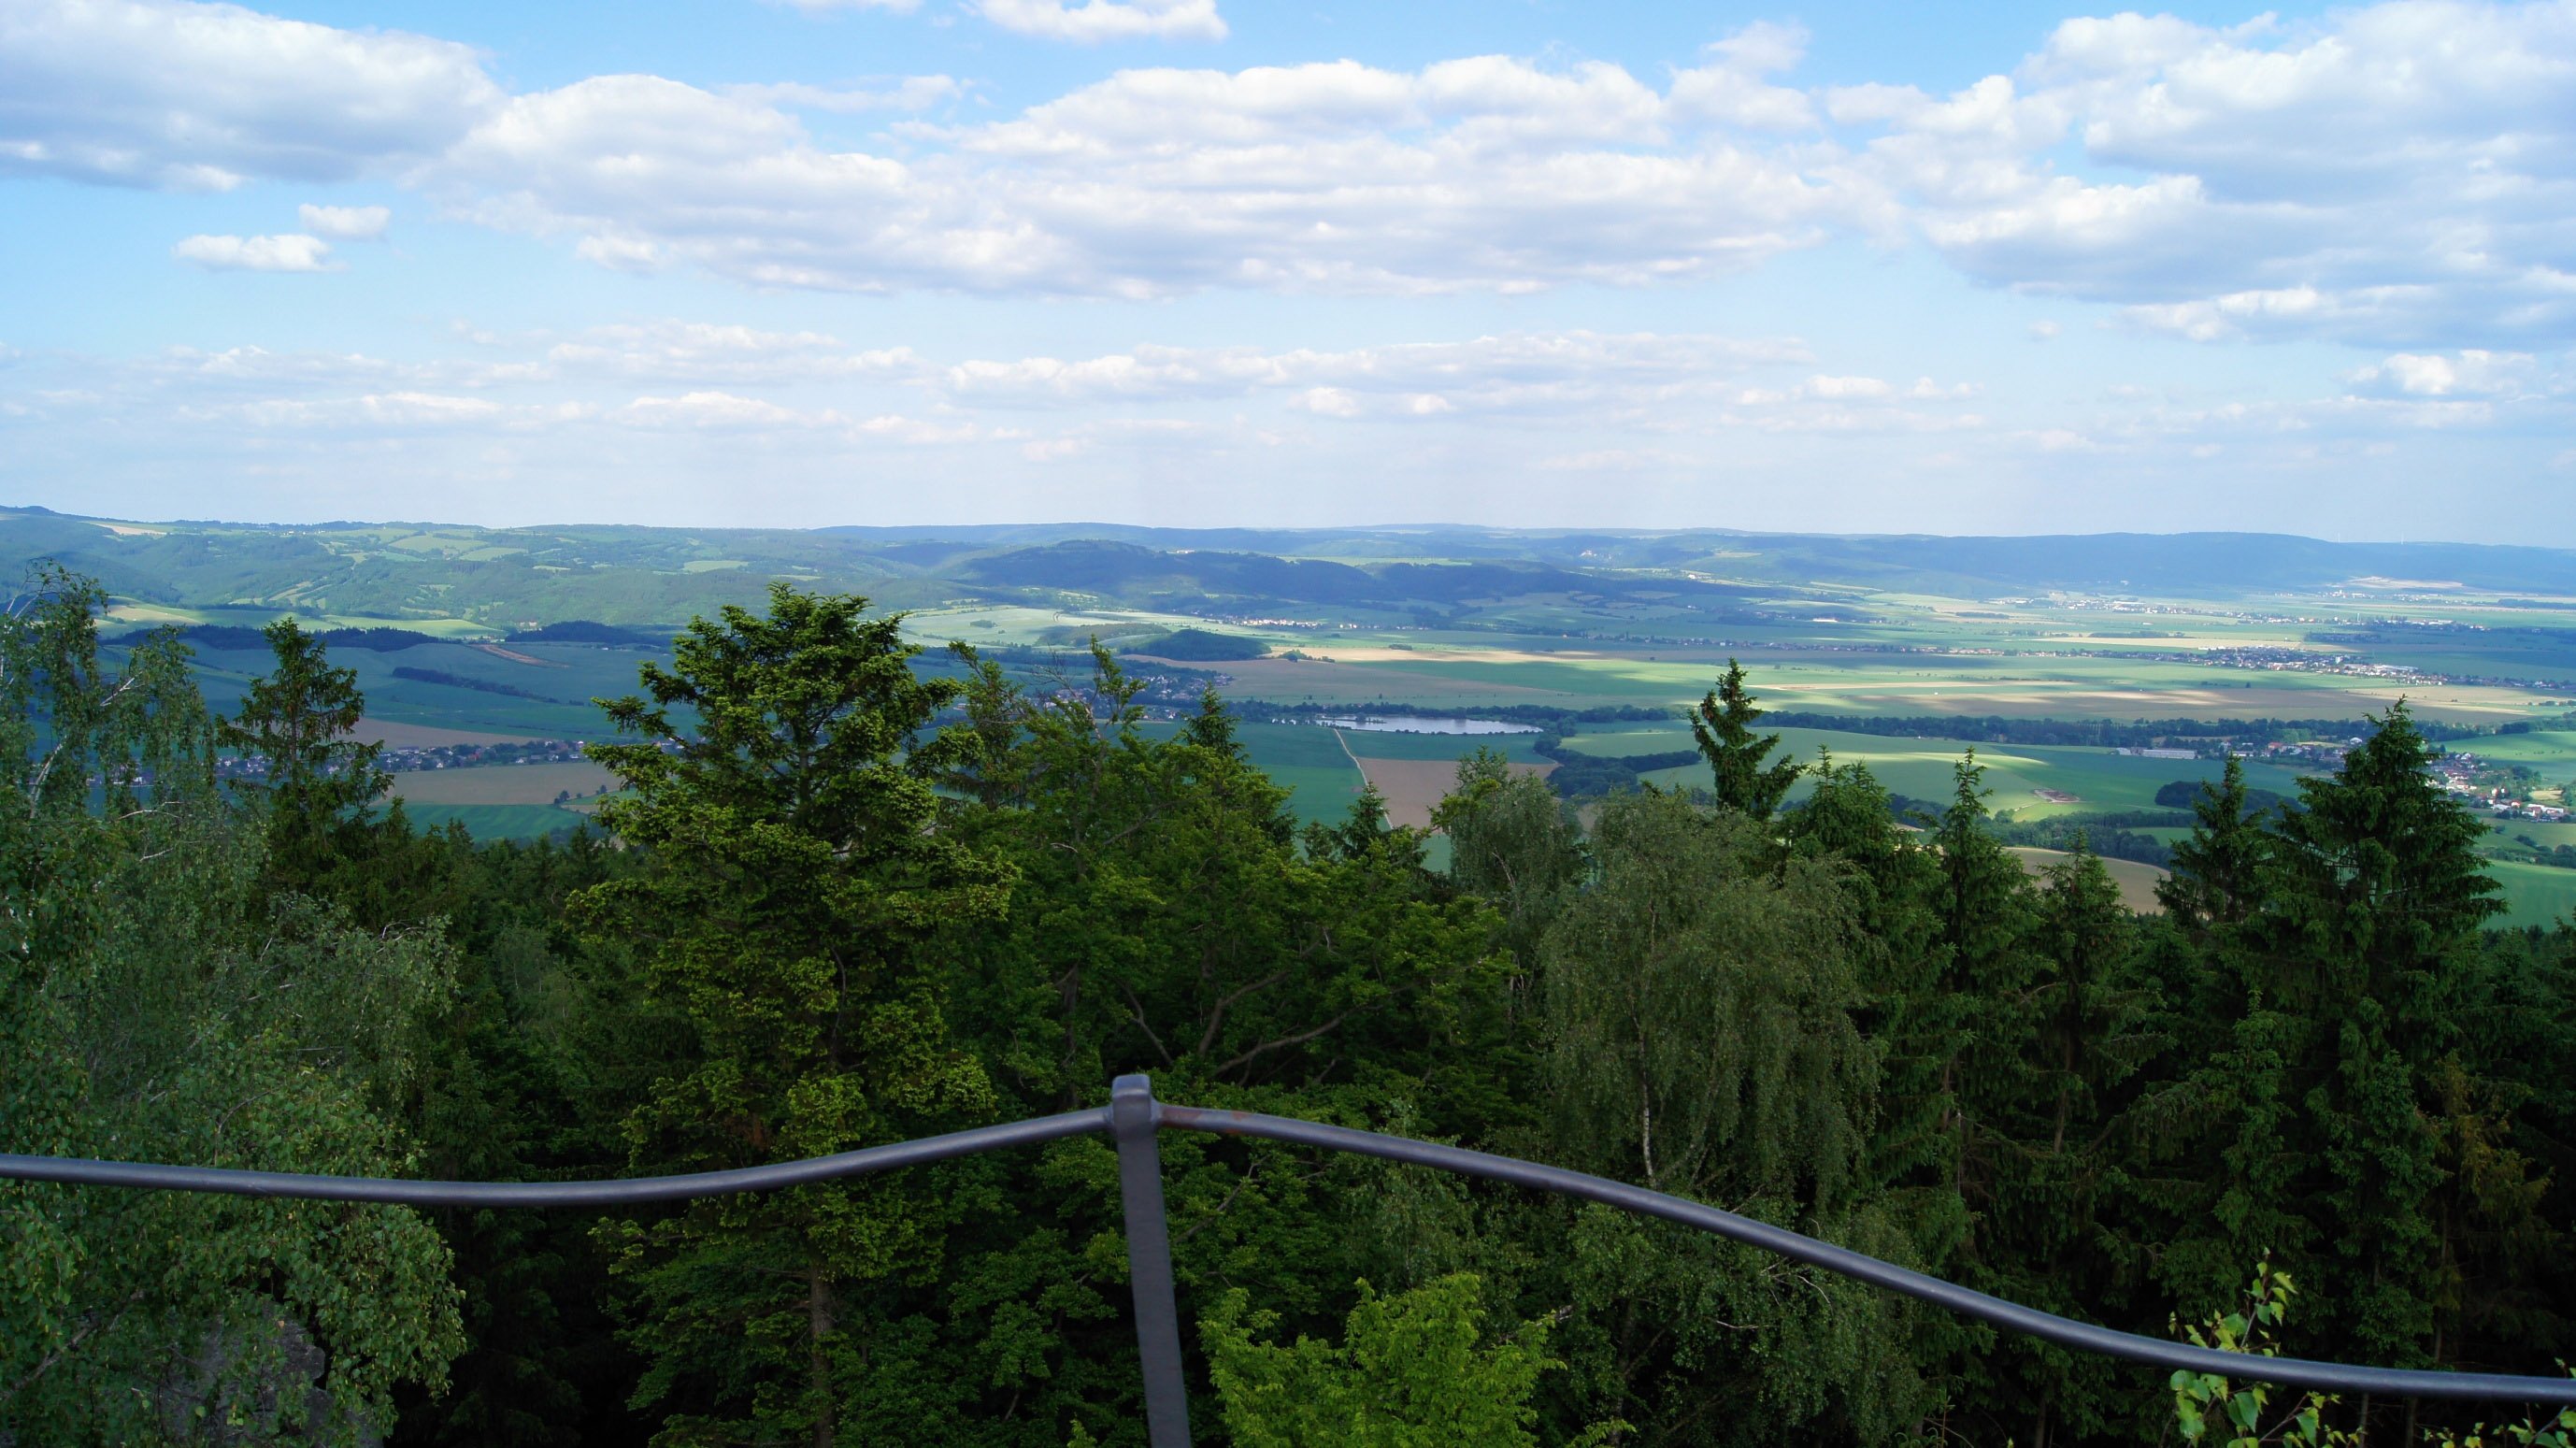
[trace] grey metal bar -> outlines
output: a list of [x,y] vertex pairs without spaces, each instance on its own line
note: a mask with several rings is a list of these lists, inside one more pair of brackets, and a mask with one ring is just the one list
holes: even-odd
[[1012,1146],[1033,1144],[1110,1129],[1108,1109],[1095,1108],[788,1163],[707,1173],[590,1182],[528,1183],[407,1181],[0,1154],[0,1179],[182,1190],[240,1195],[388,1203],[434,1207],[465,1206],[515,1207],[612,1206],[784,1188],[915,1165]]
[[1123,1213],[1151,1448],[1190,1448],[1188,1411],[1157,1136],[1163,1109],[1153,1096],[1147,1075],[1122,1075],[1113,1082],[1109,1115],[1118,1153]]
[[411,1182],[0,1154],[0,1179],[431,1206],[600,1207],[788,1187],[1106,1130],[1117,1141],[1152,1448],[1187,1448],[1189,1438],[1156,1131],[1164,1126],[1353,1152],[1595,1201],[1721,1235],[1994,1325],[2082,1351],[2162,1367],[2348,1394],[2576,1405],[2576,1380],[2379,1368],[2222,1352],[2123,1333],[2032,1309],[1722,1210],[1611,1180],[1480,1152],[1260,1114],[1157,1103],[1144,1076],[1125,1076],[1114,1084],[1109,1106],[796,1162],[725,1172],[579,1183]]
[[1166,1127],[1280,1141],[1378,1157],[1595,1201],[1707,1231],[1933,1304],[1949,1311],[2063,1346],[2154,1366],[2345,1394],[2576,1405],[2576,1380],[2379,1368],[2219,1351],[2142,1337],[2046,1313],[1729,1212],[1612,1180],[1479,1152],[1287,1118],[1165,1104],[1160,1115]]

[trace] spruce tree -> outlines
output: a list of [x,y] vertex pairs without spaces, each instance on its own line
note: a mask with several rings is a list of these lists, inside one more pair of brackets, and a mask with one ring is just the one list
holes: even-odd
[[265,822],[269,849],[263,879],[267,889],[318,893],[356,844],[352,834],[365,828],[364,814],[392,785],[379,760],[382,744],[353,737],[366,707],[354,669],[332,667],[324,640],[283,616],[262,630],[273,652],[273,668],[246,689],[238,712],[218,726],[218,744],[260,762],[261,782],[243,789]]
[[2170,876],[2156,884],[2157,898],[2171,920],[2194,938],[2206,937],[2210,931],[2243,923],[2258,902],[2258,877],[2265,835],[2255,814],[2247,809],[2248,792],[2239,756],[2229,753],[2220,782],[2214,787],[2204,784],[2193,802],[2194,826],[2190,836],[2174,845]]
[[1696,745],[1712,768],[1717,802],[1759,820],[1769,820],[1799,776],[1802,768],[1790,758],[1766,766],[1765,762],[1780,743],[1780,735],[1754,735],[1753,726],[1762,716],[1745,684],[1745,674],[1740,664],[1730,657],[1728,670],[1694,710],[1691,724]]
[[[633,793],[602,808],[603,824],[646,854],[646,870],[587,889],[576,908],[591,931],[640,944],[648,998],[685,1020],[694,1041],[634,1109],[627,1128],[636,1170],[709,1170],[812,1157],[954,1129],[989,1115],[996,1101],[984,1067],[949,1038],[945,965],[924,947],[941,926],[999,914],[1011,872],[938,829],[933,779],[957,765],[961,743],[921,734],[959,686],[915,677],[897,615],[866,617],[864,598],[805,594],[777,583],[764,616],[731,606],[676,639],[674,665],[641,670],[646,693],[605,705],[629,741],[593,750]],[[931,1181],[911,1175],[826,1183],[762,1195],[697,1201],[668,1216],[605,1224],[601,1234],[637,1295],[629,1338],[648,1363],[636,1403],[661,1407],[670,1441],[837,1441],[875,1438],[903,1395],[901,1285],[937,1275],[942,1235],[962,1208]]]
[[2260,875],[2264,908],[2249,923],[2254,1011],[2245,1025],[2277,1045],[2281,1099],[2299,1110],[2297,1200],[2325,1248],[2309,1278],[2339,1304],[2337,1346],[2373,1361],[2421,1362],[2433,1343],[2440,1237],[2437,1062],[2457,1044],[2454,1008],[2474,966],[2482,923],[2501,908],[2475,848],[2485,827],[2435,781],[2429,767],[2437,756],[2400,701],[2330,781],[2302,781],[2300,806],[2279,819]]

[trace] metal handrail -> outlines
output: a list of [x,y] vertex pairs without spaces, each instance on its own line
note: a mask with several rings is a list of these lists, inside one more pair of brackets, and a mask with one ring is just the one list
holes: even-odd
[[2152,1366],[2335,1393],[2576,1406],[2576,1379],[2379,1368],[2223,1351],[2125,1333],[2040,1311],[1731,1212],[1613,1180],[1477,1151],[1283,1117],[1160,1103],[1143,1075],[1117,1077],[1107,1106],[777,1165],[687,1175],[572,1183],[415,1182],[0,1154],[0,1179],[429,1206],[519,1207],[616,1206],[794,1187],[1092,1133],[1106,1133],[1116,1143],[1151,1448],[1187,1448],[1190,1437],[1157,1137],[1162,1128],[1262,1139],[1369,1156],[1593,1201],[1705,1231],[2060,1346]]

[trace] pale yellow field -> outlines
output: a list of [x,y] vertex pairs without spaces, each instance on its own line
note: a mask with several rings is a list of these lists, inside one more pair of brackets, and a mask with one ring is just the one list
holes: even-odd
[[[1223,672],[1235,680],[1231,693],[1263,698],[1293,700],[1307,693],[1329,693],[1337,697],[1364,699],[1374,696],[1444,698],[1468,689],[1480,696],[1528,696],[1535,699],[1552,693],[1548,689],[1520,685],[1468,682],[1416,670],[1367,667],[1340,661],[1265,659],[1192,664],[1188,667]],[[1422,662],[1412,656],[1397,651],[1393,658]]]
[[[1429,828],[1432,811],[1455,785],[1459,766],[1452,760],[1387,760],[1354,755],[1354,760],[1370,783],[1375,785],[1385,800],[1389,823],[1412,828]],[[1542,765],[1512,764],[1513,773],[1544,776],[1557,768],[1553,762]]]
[[428,804],[551,804],[560,792],[583,796],[616,783],[616,777],[598,764],[584,760],[512,765],[490,765],[446,770],[401,772],[394,775],[394,792],[409,801]]
[[[2154,893],[2156,884],[2167,877],[2169,872],[2141,862],[2105,858],[2103,863],[2129,909],[2140,913],[2161,912],[2161,906]],[[2072,858],[2068,853],[2032,847],[2012,847],[2010,851],[2034,877],[2045,867]]]

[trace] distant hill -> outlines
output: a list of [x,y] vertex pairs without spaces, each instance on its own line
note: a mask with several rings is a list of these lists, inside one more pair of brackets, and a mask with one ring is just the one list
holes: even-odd
[[1248,660],[1262,657],[1268,650],[1260,640],[1193,628],[1182,628],[1137,644],[1129,651],[1154,657],[1182,662],[1208,662]]
[[569,640],[563,629],[597,629],[600,643],[661,639],[691,616],[754,597],[773,579],[865,595],[890,608],[977,601],[1120,607],[1219,618],[1337,610],[1451,618],[1524,598],[1588,604],[1654,601],[1722,624],[1770,601],[1825,600],[1848,588],[1989,597],[2059,590],[2225,598],[2338,588],[2564,594],[2576,587],[2576,550],[2456,544],[2340,543],[2280,535],[2212,533],[1991,537],[1759,534],[1725,530],[1599,531],[1443,527],[1292,530],[1188,530],[1081,524],[761,530],[668,529],[609,526],[503,529],[408,523],[337,523],[307,526],[101,520],[25,508],[0,510],[0,567],[17,573],[46,558],[95,576],[121,598],[186,613],[201,625],[251,627],[285,609],[344,622],[461,620],[493,632]]

